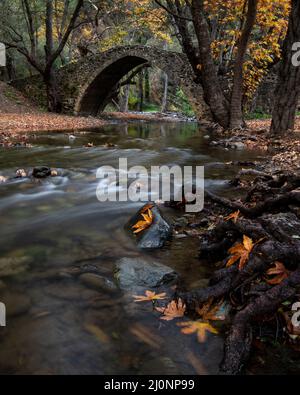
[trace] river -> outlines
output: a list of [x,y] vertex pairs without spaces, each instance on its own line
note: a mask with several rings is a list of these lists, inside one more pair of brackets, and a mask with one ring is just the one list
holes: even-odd
[[[161,250],[148,253],[138,251],[135,242],[124,230],[124,225],[143,203],[99,203],[96,197],[96,170],[102,165],[118,166],[118,157],[127,157],[129,166],[142,165],[148,168],[153,165],[205,165],[205,187],[222,194],[232,193],[227,183],[239,168],[235,166],[227,166],[227,162],[259,159],[259,153],[240,150],[227,150],[209,145],[210,138],[193,123],[141,123],[113,124],[92,132],[75,133],[76,139],[71,141],[66,133],[38,133],[30,139],[33,148],[0,149],[0,174],[13,177],[18,168],[30,169],[44,164],[58,170],[59,176],[39,182],[28,179],[16,179],[0,185],[1,256],[0,261],[0,300],[7,305],[7,327],[0,330],[0,373],[16,374],[170,374],[217,373],[223,350],[223,337],[211,335],[205,344],[198,344],[195,336],[183,336],[174,323],[160,321],[147,304],[135,304],[120,290],[93,290],[82,283],[76,275],[78,267],[100,274],[110,284],[114,285],[116,281],[113,274],[115,262],[123,257],[141,257],[145,255],[176,269],[189,289],[196,288],[208,278],[213,270],[197,258],[198,240],[192,237],[176,238]],[[171,221],[179,214],[165,208],[164,213]],[[87,144],[93,142],[94,148],[83,148]]]

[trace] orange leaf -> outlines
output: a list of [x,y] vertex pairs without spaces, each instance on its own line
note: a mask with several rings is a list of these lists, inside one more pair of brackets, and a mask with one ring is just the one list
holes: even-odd
[[152,302],[156,300],[161,300],[165,299],[166,295],[166,293],[164,293],[156,294],[155,292],[146,290],[145,293],[146,296],[133,295],[134,298],[136,299],[135,302],[139,302],[152,301]]
[[165,307],[156,307],[156,310],[162,313],[163,313],[163,315],[160,319],[168,321],[175,319],[173,318],[178,318],[183,317],[185,313],[186,307],[184,303],[180,298],[178,301],[173,300]]
[[240,214],[240,210],[237,211],[233,213],[232,213],[223,219],[225,219],[225,221],[233,220],[234,223],[236,223],[238,218],[239,218]]
[[214,334],[218,334],[218,331],[208,323],[199,321],[190,321],[186,322],[178,323],[177,325],[182,327],[184,328],[180,331],[184,334],[189,334],[196,333],[199,342],[202,343],[206,341],[206,331],[210,332]]
[[147,211],[147,214],[141,213],[141,215],[143,218],[143,220],[138,221],[133,227],[132,225],[132,229],[136,229],[132,232],[136,234],[141,232],[151,226],[151,225],[153,221],[153,215],[151,210],[149,208]]

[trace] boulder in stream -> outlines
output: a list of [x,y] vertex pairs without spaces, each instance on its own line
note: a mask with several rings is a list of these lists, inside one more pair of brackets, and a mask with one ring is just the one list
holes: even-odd
[[133,234],[133,226],[139,221],[143,220],[142,214],[150,205],[153,218],[151,225],[140,233],[136,234],[137,243],[139,248],[144,249],[157,249],[163,247],[166,241],[171,238],[172,234],[172,226],[168,222],[163,216],[157,205],[151,203],[147,203],[130,219],[126,226],[130,233]]
[[155,287],[159,287],[165,285],[170,285],[176,283],[178,280],[178,274],[171,268],[158,262],[141,258],[123,258],[116,262],[115,276],[121,289],[127,290],[131,290],[136,287],[143,287],[147,289]]
[[40,166],[42,167],[35,167],[32,172],[32,176],[36,178],[45,178],[51,176],[51,170],[50,168],[45,166]]

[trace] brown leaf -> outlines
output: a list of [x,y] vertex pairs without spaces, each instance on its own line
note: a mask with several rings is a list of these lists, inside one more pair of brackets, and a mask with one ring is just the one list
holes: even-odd
[[277,261],[277,262],[274,263],[275,267],[268,270],[267,273],[268,276],[275,276],[270,279],[267,279],[266,282],[271,285],[275,285],[279,284],[284,280],[289,277],[290,273],[290,271],[286,269],[286,268],[283,263]]
[[255,244],[253,243],[252,239],[245,235],[243,237],[243,243],[238,244],[230,248],[228,251],[232,256],[228,261],[226,266],[228,267],[233,265],[235,262],[239,261],[239,270],[242,270],[245,266],[249,259],[249,256]]
[[180,299],[177,301],[173,300],[165,307],[156,307],[156,310],[162,313],[163,315],[160,319],[168,321],[172,320],[175,318],[180,318],[184,316],[186,310],[186,306],[183,301]]

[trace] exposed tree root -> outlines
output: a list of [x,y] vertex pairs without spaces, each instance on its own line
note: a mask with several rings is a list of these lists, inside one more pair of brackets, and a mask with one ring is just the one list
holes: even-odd
[[[272,175],[255,171],[247,171],[241,173],[238,177],[251,175],[256,178],[246,187],[248,193],[244,201],[231,201],[206,191],[206,197],[216,204],[231,210],[240,210],[240,215],[235,221],[230,219],[221,222],[203,236],[200,245],[200,257],[216,262],[223,261],[223,268],[215,272],[210,282],[209,287],[180,295],[185,301],[190,312],[210,300],[217,300],[224,298],[231,302],[236,312],[232,320],[232,324],[225,342],[224,357],[221,367],[222,372],[228,374],[239,374],[248,358],[251,348],[253,327],[257,320],[263,320],[275,314],[282,303],[295,295],[300,284],[300,209],[300,174],[279,173]],[[244,267],[239,269],[237,264],[225,267],[230,255],[228,249],[236,243],[241,243],[244,235],[249,236],[255,244]],[[266,271],[272,267],[275,262],[282,262],[290,273],[289,277],[280,283],[272,285],[265,282]]]

